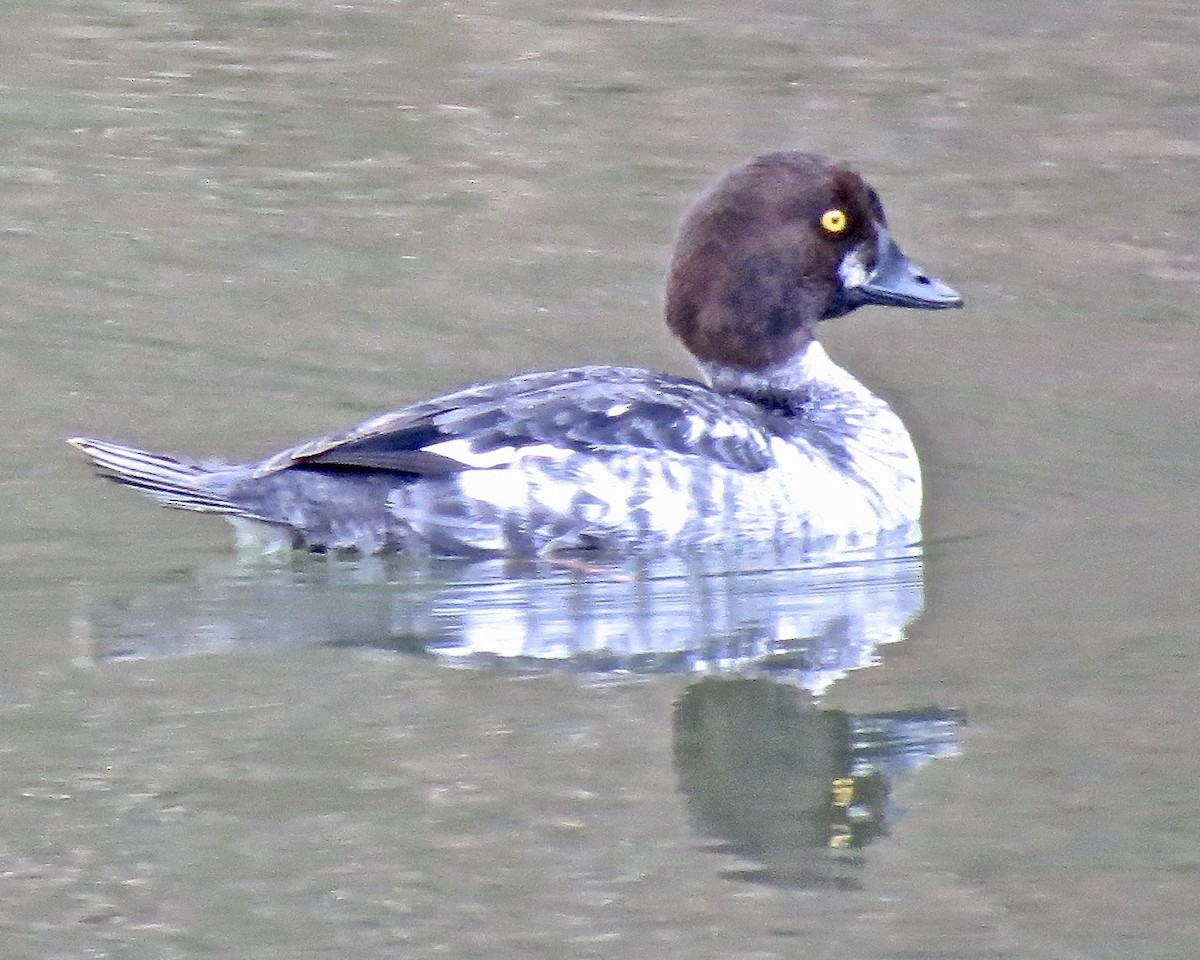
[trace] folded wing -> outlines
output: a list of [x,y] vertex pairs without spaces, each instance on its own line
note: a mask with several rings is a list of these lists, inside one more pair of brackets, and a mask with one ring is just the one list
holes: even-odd
[[501,468],[531,446],[602,453],[640,449],[698,456],[748,473],[764,470],[772,463],[769,423],[773,413],[750,400],[715,393],[695,381],[635,369],[586,367],[530,374],[499,383],[476,386],[369,420],[347,431],[284,451],[260,464],[255,473],[261,476],[292,468],[330,470],[381,470],[423,476],[442,476],[469,469]]

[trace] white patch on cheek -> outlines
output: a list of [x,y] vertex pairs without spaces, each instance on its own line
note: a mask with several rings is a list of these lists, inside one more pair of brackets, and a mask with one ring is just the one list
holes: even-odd
[[869,272],[862,259],[862,247],[858,246],[848,251],[843,257],[838,266],[838,274],[843,286],[847,288],[857,288],[865,284],[869,276]]

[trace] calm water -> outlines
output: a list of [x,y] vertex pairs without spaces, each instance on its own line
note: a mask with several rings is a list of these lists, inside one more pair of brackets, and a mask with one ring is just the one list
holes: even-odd
[[[495,3],[9,2],[0,11],[0,375],[5,383],[0,554],[0,950],[6,957],[385,956],[426,957],[1194,957],[1199,950],[1200,539],[1196,514],[1200,261],[1200,18],[1184,2],[707,4],[585,6],[566,0]],[[881,191],[904,248],[969,298],[962,314],[862,311],[824,330],[830,352],[895,403],[917,436],[928,483],[925,554],[842,572],[766,571],[732,582],[692,571],[645,581],[530,570],[377,571],[359,567],[237,568],[223,523],[165,511],[95,480],[61,438],[83,432],[194,454],[257,455],[430,392],[522,370],[610,360],[687,373],[689,361],[657,321],[661,279],[680,206],[699,185],[750,153],[796,145],[849,157]],[[741,681],[698,680],[704,668],[749,665]],[[638,640],[623,660],[602,656],[611,636]],[[725,639],[696,647],[718,622]]]

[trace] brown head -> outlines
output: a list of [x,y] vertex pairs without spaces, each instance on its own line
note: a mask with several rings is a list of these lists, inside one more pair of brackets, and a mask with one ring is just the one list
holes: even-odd
[[737,168],[702,192],[684,213],[669,274],[666,295],[666,323],[698,360],[755,371],[783,361],[803,350],[817,321],[839,316],[867,303],[933,309],[962,306],[956,291],[926,275],[905,258],[890,236],[879,195],[854,172],[816,154],[788,151],[762,155]]

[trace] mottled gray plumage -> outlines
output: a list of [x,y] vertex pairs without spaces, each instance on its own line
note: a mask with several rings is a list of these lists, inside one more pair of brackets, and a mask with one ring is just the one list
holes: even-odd
[[[786,419],[781,411],[746,398],[716,393],[697,381],[634,368],[593,366],[519,375],[504,381],[474,386],[373,419],[347,431],[284,452],[262,463],[258,475],[295,466],[353,466],[434,476],[465,470],[463,463],[426,452],[428,447],[444,440],[467,439],[476,453],[548,443],[584,452],[609,453],[633,449],[670,451],[698,456],[736,469],[763,470],[771,463],[767,436]],[[694,428],[697,420],[708,426],[702,433]]]

